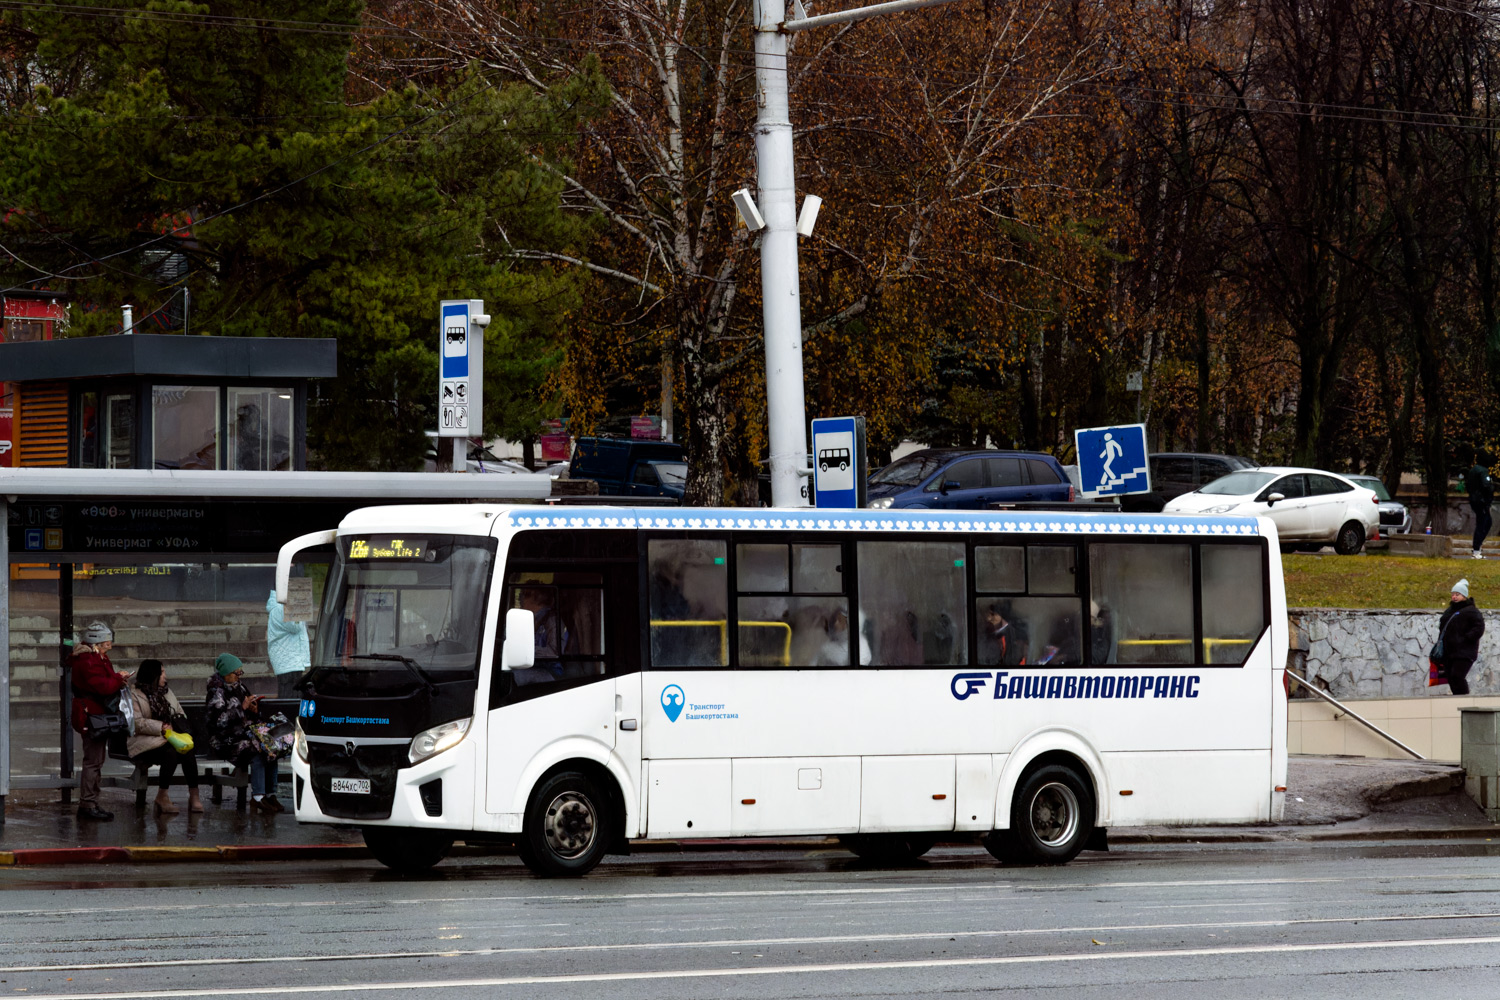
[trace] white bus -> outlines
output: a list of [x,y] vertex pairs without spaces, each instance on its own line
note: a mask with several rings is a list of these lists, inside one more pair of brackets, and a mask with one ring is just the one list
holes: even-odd
[[1079,513],[578,508],[451,505],[366,508],[349,514],[339,528],[289,542],[277,564],[281,595],[297,550],[334,543],[311,668],[305,675],[293,768],[296,816],[301,822],[360,826],[375,857],[396,869],[433,866],[455,842],[513,842],[525,863],[541,875],[580,875],[636,839],[835,835],[854,853],[877,862],[919,857],[939,838],[975,836],[999,859],[1062,864],[1086,847],[1104,848],[1109,826],[1267,822],[1282,816],[1286,767],[1286,609],[1274,527],[1262,518]]

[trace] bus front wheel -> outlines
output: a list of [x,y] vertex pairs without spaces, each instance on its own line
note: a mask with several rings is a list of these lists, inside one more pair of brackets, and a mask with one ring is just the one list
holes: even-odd
[[937,839],[937,834],[913,833],[898,834],[866,834],[844,835],[839,837],[840,844],[862,860],[877,864],[898,864],[917,860],[931,850]]
[[445,857],[453,845],[454,837],[435,831],[390,827],[363,827],[362,832],[366,845],[376,859],[387,867],[397,871],[412,873],[429,870]]
[[563,771],[545,780],[533,794],[517,846],[522,861],[534,872],[545,877],[578,877],[593,869],[606,853],[611,826],[608,799],[587,775],[573,771]]
[[992,832],[984,839],[985,846],[998,860],[1028,864],[1063,864],[1073,859],[1084,847],[1095,824],[1095,807],[1088,783],[1071,768],[1060,764],[1052,764],[1037,769],[1022,780],[1012,800],[1010,830]]

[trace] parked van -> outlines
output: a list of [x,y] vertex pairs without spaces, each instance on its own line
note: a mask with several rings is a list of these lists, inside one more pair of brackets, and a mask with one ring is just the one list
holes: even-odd
[[577,440],[569,471],[569,479],[596,480],[601,495],[683,498],[687,473],[683,447],[675,443],[629,439],[582,437]]

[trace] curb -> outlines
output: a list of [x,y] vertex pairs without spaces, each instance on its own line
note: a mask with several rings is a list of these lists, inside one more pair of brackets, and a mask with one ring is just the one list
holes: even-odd
[[49,848],[0,851],[0,867],[119,863],[167,863],[306,860],[317,859],[362,859],[372,857],[367,848],[359,845],[225,845],[197,847],[137,846]]

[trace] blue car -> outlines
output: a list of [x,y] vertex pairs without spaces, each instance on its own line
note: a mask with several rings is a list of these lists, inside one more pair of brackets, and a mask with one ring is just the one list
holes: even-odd
[[1072,502],[1076,493],[1061,465],[1050,455],[1034,452],[961,449],[928,449],[905,456],[876,472],[867,482],[867,507],[879,508],[982,509],[993,502]]

